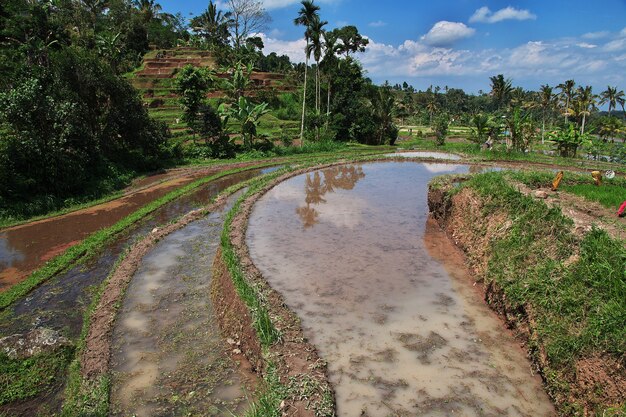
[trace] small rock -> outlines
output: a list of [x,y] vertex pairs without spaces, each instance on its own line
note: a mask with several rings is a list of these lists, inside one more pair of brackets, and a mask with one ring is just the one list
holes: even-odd
[[235,354],[240,354],[242,353],[240,349],[233,349],[232,353]]
[[60,335],[57,331],[46,328],[36,328],[24,334],[16,334],[0,339],[0,351],[4,352],[10,359],[25,359],[43,353],[48,353],[53,352],[62,347],[71,346],[71,342],[66,338]]
[[229,345],[234,345],[236,344],[235,340],[234,340],[231,338],[227,338],[227,340],[226,340]]
[[156,227],[152,229],[151,233],[153,234],[157,232],[158,232],[158,227],[157,229]]
[[534,196],[537,198],[542,199],[547,199],[548,197],[548,193],[544,191],[540,190],[538,190],[534,192]]

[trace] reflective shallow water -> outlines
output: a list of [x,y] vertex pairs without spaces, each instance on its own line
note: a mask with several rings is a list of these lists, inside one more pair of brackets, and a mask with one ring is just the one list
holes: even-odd
[[429,158],[449,160],[461,160],[462,158],[458,155],[441,152],[419,151],[414,151],[410,152],[397,152],[385,155],[391,157],[419,158]]
[[431,416],[552,416],[554,410],[537,377],[532,375],[530,365],[522,351],[497,318],[484,304],[463,267],[463,260],[437,226],[428,222],[427,184],[434,175],[445,173],[466,173],[467,167],[451,165],[388,162],[336,167],[293,178],[275,187],[258,202],[251,217],[247,239],[253,259],[273,287],[283,294],[287,303],[301,318],[305,333],[328,363],[331,380],[335,386],[339,416],[364,416],[375,417],[424,415]]
[[223,225],[223,216],[237,196],[231,196],[228,206],[167,236],[144,258],[128,289],[113,332],[113,345],[111,362],[113,371],[111,397],[112,415],[129,416],[154,416],[193,415],[230,416],[243,413],[248,406],[245,385],[251,383],[250,376],[240,373],[237,364],[227,355],[228,345],[222,338],[213,314],[210,298],[211,267]]

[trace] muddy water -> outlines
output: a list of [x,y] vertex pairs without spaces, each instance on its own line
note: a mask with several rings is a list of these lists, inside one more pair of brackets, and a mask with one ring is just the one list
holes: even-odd
[[13,304],[0,318],[0,337],[17,333],[24,333],[35,327],[47,327],[62,331],[72,339],[79,336],[82,326],[84,312],[91,302],[94,290],[109,274],[116,260],[124,249],[156,227],[163,225],[199,206],[206,205],[211,199],[228,187],[277,168],[268,168],[261,170],[252,170],[225,177],[201,187],[191,194],[184,196],[161,207],[150,217],[140,222],[129,230],[119,236],[99,253],[83,264],[77,265],[49,280],[34,290],[27,296]]
[[128,416],[187,415],[240,415],[247,407],[246,389],[241,388],[249,382],[225,351],[230,348],[220,336],[219,329],[212,314],[210,299],[211,266],[220,238],[224,214],[235,200],[235,195],[229,199],[228,207],[167,236],[144,258],[128,289],[113,332],[113,351],[111,361],[113,370],[111,404],[112,415]]
[[[213,168],[208,168],[189,172],[185,174],[112,201],[62,216],[55,217],[6,229],[0,232],[0,291],[4,291],[12,285],[24,279],[29,273],[68,248],[78,243],[90,234],[113,224],[151,202],[174,190],[202,177],[214,174],[219,169]],[[163,175],[158,175],[154,178],[159,178]]]
[[328,362],[331,380],[335,386],[339,416],[354,417],[423,416],[552,416],[554,410],[524,354],[495,315],[485,307],[462,267],[462,262],[448,264],[446,259],[453,259],[453,248],[446,246],[446,238],[427,225],[427,183],[435,175],[443,173],[466,173],[467,167],[451,165],[387,162],[331,169],[293,178],[277,186],[259,201],[251,217],[247,239],[252,257],[272,286],[283,294],[289,306],[297,312],[307,335]]

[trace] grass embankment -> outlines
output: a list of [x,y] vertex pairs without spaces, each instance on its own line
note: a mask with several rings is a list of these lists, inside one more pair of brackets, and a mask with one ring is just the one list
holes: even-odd
[[[626,411],[623,397],[621,403],[607,404],[606,399],[615,397],[610,387],[591,382],[591,389],[581,388],[579,377],[595,369],[585,369],[582,361],[589,359],[598,367],[597,372],[610,372],[602,366],[612,366],[605,360],[612,360],[623,365],[626,352],[626,275],[626,250],[622,242],[611,238],[605,231],[595,229],[580,238],[572,233],[572,220],[563,216],[559,209],[549,208],[541,201],[523,195],[508,183],[504,173],[478,174],[449,193],[456,194],[467,188],[478,194],[484,202],[480,215],[484,220],[500,212],[507,213],[508,222],[498,232],[491,235],[487,252],[488,263],[483,277],[487,284],[494,282],[502,291],[511,311],[526,312],[531,331],[530,347],[536,362],[543,365],[543,373],[549,392],[556,401],[562,415],[581,415],[590,411],[600,415],[620,409]],[[484,226],[478,233],[485,233]]]

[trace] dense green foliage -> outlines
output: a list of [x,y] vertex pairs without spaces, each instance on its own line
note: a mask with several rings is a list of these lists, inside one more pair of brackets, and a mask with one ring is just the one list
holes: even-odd
[[132,27],[124,39],[126,44],[121,43],[121,32],[115,35],[117,44],[114,57],[111,50],[96,47],[121,17],[122,3],[113,5],[106,14],[103,7],[86,10],[76,3],[56,7],[46,2],[28,2],[21,0],[12,0],[3,6],[0,57],[3,71],[0,84],[0,206],[3,212],[31,215],[60,208],[68,198],[98,197],[122,185],[137,172],[153,170],[163,165],[168,156],[166,127],[151,120],[136,92],[117,72],[121,67],[133,64],[134,60],[128,57],[143,52],[145,48],[133,49]]

